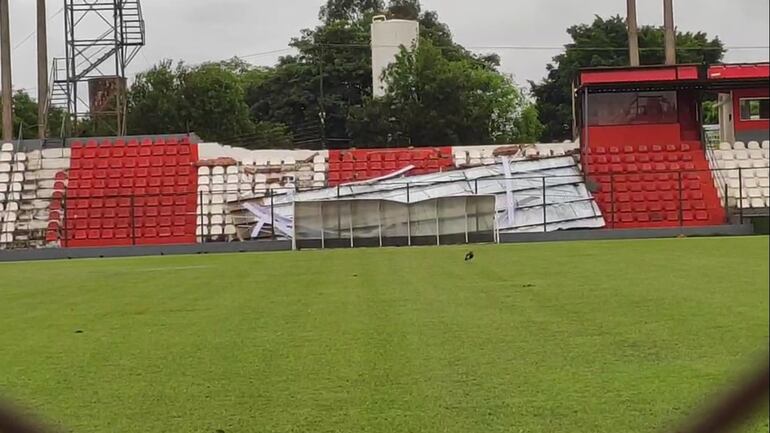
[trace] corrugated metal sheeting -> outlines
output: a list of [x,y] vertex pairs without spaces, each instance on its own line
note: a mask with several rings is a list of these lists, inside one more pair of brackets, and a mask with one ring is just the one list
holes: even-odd
[[[606,222],[586,186],[580,170],[572,156],[539,159],[511,161],[504,157],[501,163],[462,170],[418,176],[380,180],[274,197],[274,215],[284,220],[293,220],[293,202],[346,199],[369,199],[386,200],[403,203],[415,203],[441,197],[464,196],[476,194],[496,196],[497,228],[502,233],[552,231],[570,229],[603,228]],[[252,204],[248,207],[256,205],[269,208],[270,200],[264,199]]]

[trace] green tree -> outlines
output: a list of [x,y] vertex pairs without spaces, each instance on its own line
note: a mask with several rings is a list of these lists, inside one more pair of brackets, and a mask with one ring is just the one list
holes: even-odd
[[445,57],[441,49],[428,40],[422,40],[418,49],[413,52],[403,51],[396,62],[385,75],[389,90],[385,98],[369,100],[365,107],[356,110],[350,124],[356,146],[363,147],[386,143],[392,146],[411,145],[512,143],[537,140],[541,128],[533,108],[529,105],[522,93],[507,76],[494,71],[470,58],[454,61]]
[[[38,138],[38,104],[30,95],[23,91],[17,91],[13,97],[13,120],[14,130],[13,134],[14,138],[33,139]],[[62,121],[64,118],[65,114],[61,109],[55,108],[50,108],[48,116],[48,133],[52,136],[58,136],[60,131]],[[0,135],[2,132],[2,125],[0,125]],[[3,112],[0,107],[0,114]]]
[[[547,65],[547,77],[539,83],[530,83],[535,97],[540,118],[545,127],[543,139],[549,141],[559,141],[571,138],[572,110],[572,100],[571,89],[581,68],[592,67],[625,66],[629,64],[627,30],[625,21],[620,15],[605,19],[597,16],[591,25],[581,24],[570,27],[567,31],[573,42],[566,46],[566,51],[554,57],[552,63]],[[677,56],[680,63],[716,63],[722,60],[724,52],[723,43],[717,38],[710,39],[704,32],[678,32],[677,37]],[[664,33],[662,27],[642,26],[639,30],[640,60],[643,65],[664,64]]]
[[180,77],[183,73],[185,67],[182,63],[174,66],[171,60],[164,60],[147,71],[137,75],[135,81],[128,91],[128,106],[127,121],[130,134],[154,134],[180,132],[185,132],[184,103],[181,90],[182,84]]
[[381,102],[370,109],[366,105],[371,103],[372,89],[370,39],[371,16],[383,12],[394,18],[418,19],[421,27],[421,38],[432,43],[439,52],[440,57],[449,61],[464,62],[475,68],[484,69],[498,76],[499,56],[476,56],[454,42],[448,27],[439,20],[435,12],[422,10],[418,0],[392,0],[384,12],[381,2],[367,1],[330,0],[321,12],[322,24],[313,29],[306,29],[290,43],[299,53],[281,58],[277,66],[266,73],[247,90],[247,102],[251,108],[254,121],[285,125],[291,130],[295,143],[302,145],[320,145],[324,136],[332,147],[346,145],[352,141],[373,143],[374,137],[382,137],[383,119],[370,117],[369,121],[381,126],[370,131],[359,121],[362,115],[381,111]]
[[363,20],[366,16],[370,16],[383,10],[383,2],[380,0],[327,0],[326,5],[322,6],[318,17],[327,24],[337,21],[353,22]]
[[146,72],[138,75],[128,94],[128,121],[130,134],[156,134],[174,132],[194,131],[207,140],[221,140],[229,137],[254,133],[254,125],[250,118],[242,75],[248,72],[240,69],[241,65],[232,62],[218,63],[209,63],[194,67],[189,67],[180,63],[175,66],[167,59]]

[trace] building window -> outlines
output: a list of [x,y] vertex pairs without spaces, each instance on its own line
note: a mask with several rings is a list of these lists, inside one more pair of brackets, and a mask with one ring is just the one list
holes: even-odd
[[741,120],[745,121],[756,120],[766,120],[770,119],[770,98],[741,98],[740,102]]
[[589,99],[588,108],[589,114],[588,118],[590,126],[630,125],[643,124],[661,124],[676,123],[678,120],[677,95],[675,91],[667,92],[634,92],[591,94]]

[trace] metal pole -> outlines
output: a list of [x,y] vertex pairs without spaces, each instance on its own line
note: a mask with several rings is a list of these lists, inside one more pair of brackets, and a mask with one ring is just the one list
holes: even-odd
[[198,202],[200,211],[198,212],[196,216],[199,222],[200,232],[200,243],[202,244],[204,243],[205,235],[204,231],[205,229],[204,220],[203,222],[204,214],[203,191],[199,191],[199,198]]
[[738,167],[739,189],[739,199],[738,204],[740,219],[740,223],[742,224],[744,223],[743,200],[743,191],[742,172],[742,168]]
[[411,233],[411,206],[408,200],[407,201],[406,207],[407,211],[407,232],[408,246],[412,246]]
[[440,237],[440,231],[439,210],[439,200],[441,199],[435,199],[435,210],[436,232],[436,236],[437,246],[441,246]]
[[542,177],[542,185],[543,191],[542,195],[543,211],[543,229],[544,233],[547,233],[547,217],[546,186],[546,176]]
[[382,219],[382,201],[378,201],[378,223],[379,245],[381,249],[383,246],[383,240]]
[[67,201],[66,190],[62,196],[61,200],[62,204],[61,209],[62,209],[64,228],[64,242],[62,243],[64,247],[69,247],[69,241],[67,223],[68,216],[67,209]]
[[465,243],[469,245],[469,230],[468,225],[469,221],[468,214],[468,201],[469,197],[466,197],[465,200]]
[[627,20],[628,34],[629,50],[630,66],[635,67],[640,65],[639,45],[638,38],[637,9],[636,0],[627,0]]
[[319,205],[320,217],[321,227],[320,231],[321,247],[323,249],[325,249],[325,232],[324,234],[325,229],[324,216],[323,207],[323,203],[322,201]]
[[37,46],[38,80],[38,138],[42,140],[47,137],[48,73],[47,25],[46,0],[37,0]]
[[271,188],[270,190],[270,194],[271,214],[271,239],[275,241],[275,229],[274,225],[275,221],[274,208],[274,192]]
[[675,65],[677,61],[676,54],[676,41],[674,17],[673,4],[673,0],[664,0],[664,18],[665,40],[665,65]]
[[679,221],[680,227],[684,225],[683,212],[683,205],[684,201],[683,194],[682,173],[680,170],[678,173],[678,195]]
[[319,117],[321,124],[321,142],[323,150],[328,148],[326,128],[325,96],[324,79],[324,46],[321,44],[321,53],[319,61],[319,67],[320,71],[319,80],[319,108],[320,110]]
[[475,195],[478,195],[479,193],[479,180],[477,179],[476,178],[474,182],[475,186]]
[[611,224],[611,228],[615,229],[615,192],[614,177],[614,173],[610,173],[610,188],[611,186],[610,194],[610,198],[611,204],[610,202]]
[[2,74],[2,84],[0,92],[2,93],[2,138],[4,142],[10,142],[13,138],[13,126],[12,83],[10,30],[9,15],[9,0],[0,0],[0,70]]
[[349,202],[349,225],[350,243],[350,247],[354,249],[354,240],[353,219],[353,206],[352,202],[353,201]]
[[725,182],[724,189],[724,205],[726,220],[728,224],[730,219],[729,214],[729,200],[728,202],[729,185]]
[[136,228],[135,219],[135,203],[133,194],[130,198],[130,208],[131,214],[130,212],[131,223],[132,245],[136,245],[136,233],[135,226]]

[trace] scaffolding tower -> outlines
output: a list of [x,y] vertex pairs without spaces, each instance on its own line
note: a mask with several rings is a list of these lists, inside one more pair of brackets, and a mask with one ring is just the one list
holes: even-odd
[[82,122],[92,122],[111,134],[126,135],[126,69],[146,43],[145,26],[140,0],[64,0],[66,58],[54,58],[52,67],[49,106],[63,108],[68,115],[71,135],[81,135]]

